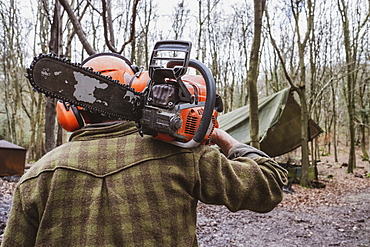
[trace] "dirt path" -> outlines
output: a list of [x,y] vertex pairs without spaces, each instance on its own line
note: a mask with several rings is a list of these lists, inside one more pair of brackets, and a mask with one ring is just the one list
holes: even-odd
[[230,213],[226,208],[222,207],[203,205],[199,205],[198,222],[198,236],[200,246],[247,246],[251,247],[272,246],[284,247],[303,246],[315,247],[332,246],[346,246],[350,247],[359,246],[370,246],[370,189],[359,194],[350,196],[343,198],[346,203],[338,205],[312,207],[304,209],[291,209],[284,207],[279,207],[266,214],[261,214],[245,211],[234,213]]
[[363,176],[367,171],[363,169],[356,169],[354,174],[346,174],[346,168],[324,163],[319,166],[320,179],[327,187],[320,189],[305,189],[293,184],[294,193],[285,195],[283,202],[272,211],[266,214],[260,214],[247,211],[232,213],[223,207],[200,204],[198,210],[198,237],[200,246],[246,246],[250,247],[271,246],[282,247],[305,246],[313,247],[334,246],[363,247],[370,246],[370,179]]

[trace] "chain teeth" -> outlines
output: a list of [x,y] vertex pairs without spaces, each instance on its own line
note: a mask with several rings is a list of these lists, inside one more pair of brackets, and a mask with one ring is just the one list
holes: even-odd
[[92,106],[83,103],[75,100],[68,99],[64,97],[50,92],[38,86],[34,81],[33,76],[33,72],[35,65],[40,59],[45,58],[49,58],[53,59],[57,61],[61,61],[77,69],[83,70],[96,75],[102,78],[120,86],[125,88],[136,95],[144,97],[143,93],[135,91],[132,87],[128,86],[129,85],[122,84],[117,80],[113,80],[111,76],[107,76],[103,75],[99,71],[95,71],[90,67],[85,67],[78,63],[74,63],[69,59],[65,58],[61,58],[54,54],[42,54],[42,53],[37,56],[35,56],[30,66],[26,71],[27,72],[26,77],[29,81],[32,86],[34,91],[43,94],[47,97],[56,98],[63,101],[68,102],[73,105],[80,106],[89,111],[93,113],[98,113],[104,116],[113,117],[121,120],[138,121],[133,117],[129,117],[115,113],[108,112]]

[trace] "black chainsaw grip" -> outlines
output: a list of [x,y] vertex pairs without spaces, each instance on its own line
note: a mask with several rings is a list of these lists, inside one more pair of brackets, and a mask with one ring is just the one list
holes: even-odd
[[[204,110],[200,124],[192,140],[198,143],[203,142],[204,138],[207,133],[211,120],[212,122],[212,117],[215,106],[216,98],[216,88],[213,76],[210,70],[204,64],[197,60],[193,59],[189,59],[189,64],[188,66],[193,68],[199,71],[203,77],[205,81],[206,85],[206,100]],[[177,65],[177,61],[172,61],[167,64],[168,67],[173,67]]]

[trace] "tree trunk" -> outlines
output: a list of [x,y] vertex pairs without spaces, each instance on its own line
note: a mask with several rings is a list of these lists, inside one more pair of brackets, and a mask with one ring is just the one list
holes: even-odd
[[102,0],[102,4],[103,14],[102,14],[104,26],[104,32],[105,42],[111,51],[115,51],[116,53],[115,42],[113,26],[113,23],[111,9],[111,0]]
[[310,183],[308,175],[309,165],[309,160],[308,133],[308,110],[306,96],[305,88],[303,87],[298,90],[297,91],[299,96],[301,108],[301,162],[301,172],[300,185],[304,187],[309,187]]
[[309,115],[306,97],[306,79],[305,56],[305,52],[308,40],[313,29],[313,21],[314,16],[313,11],[314,8],[312,0],[308,0],[307,3],[308,14],[307,15],[307,30],[302,40],[300,29],[299,14],[301,10],[300,2],[291,2],[291,7],[295,21],[295,33],[297,37],[298,54],[299,54],[298,60],[299,62],[298,67],[298,71],[294,72],[298,75],[298,79],[297,86],[294,82],[292,77],[288,73],[285,60],[276,44],[275,40],[272,35],[269,20],[267,13],[267,21],[269,32],[270,37],[272,45],[276,51],[280,61],[283,65],[282,67],[284,74],[292,89],[298,93],[300,101],[301,111],[301,160],[302,158],[300,185],[304,187],[309,186],[308,171],[309,166],[308,137],[308,123]]
[[254,0],[254,35],[251,52],[249,68],[247,77],[247,81],[249,100],[249,107],[250,115],[249,119],[250,125],[250,134],[251,140],[250,145],[257,148],[260,148],[259,141],[259,129],[258,106],[258,100],[257,83],[259,67],[259,57],[261,38],[262,21],[265,4],[265,0]]
[[45,151],[48,152],[55,148],[56,147],[55,136],[56,115],[55,112],[56,101],[55,99],[47,98],[46,102],[45,113]]
[[[55,109],[56,105],[56,99],[47,98],[46,102],[45,115],[46,116],[45,121],[45,151],[48,152],[56,147],[56,133],[55,129],[56,125],[56,113]],[[61,43],[62,45],[61,36],[61,18],[60,5],[58,1],[56,0],[55,3],[54,9],[53,22],[51,26],[51,32],[50,30],[51,35],[49,45],[49,51],[59,56],[61,53]]]
[[336,99],[335,90],[333,85],[331,85],[332,99],[333,120],[333,136],[334,154],[335,162],[338,162],[338,158],[337,137],[337,116],[336,103]]
[[204,48],[202,45],[202,40],[203,26],[204,22],[202,16],[202,4],[201,0],[198,0],[198,31],[197,40],[196,55],[195,59],[201,61],[201,59],[203,59],[202,62],[204,62],[204,57],[200,55],[203,53],[201,52]]
[[[358,98],[359,104],[359,108],[362,109],[360,113],[360,123],[359,130],[360,128],[361,141],[362,159],[365,160],[369,161],[369,154],[366,148],[367,139],[366,130],[370,128],[366,126],[369,126],[369,117],[370,113],[365,110],[367,108],[366,104],[367,95],[370,95],[368,87],[368,84],[370,80],[369,78],[361,78],[360,81],[358,90],[359,94]],[[369,105],[370,107],[370,103],[369,101]]]
[[338,6],[340,14],[342,19],[342,23],[345,52],[347,67],[346,66],[347,72],[346,84],[347,86],[346,90],[347,107],[349,119],[349,128],[350,146],[348,162],[348,166],[347,173],[353,173],[353,169],[356,167],[355,146],[355,85],[355,79],[353,74],[354,70],[354,55],[352,51],[351,39],[349,22],[348,15],[348,8],[344,0],[338,0]]

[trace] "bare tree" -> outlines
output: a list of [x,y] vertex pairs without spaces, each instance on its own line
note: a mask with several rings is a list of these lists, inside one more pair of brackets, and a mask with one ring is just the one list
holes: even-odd
[[[31,128],[31,137],[29,145],[28,155],[28,159],[36,160],[42,157],[45,153],[45,106],[46,100],[45,96],[41,94],[37,94],[32,90],[30,85],[28,83],[28,90],[31,100],[31,104],[23,108],[27,113],[30,118]],[[40,53],[40,49],[42,53],[47,53],[48,49],[47,45],[51,36],[49,35],[51,22],[50,17],[50,10],[48,1],[39,1],[37,8],[37,20],[35,28],[35,33],[33,43],[34,44],[33,53]],[[36,44],[41,44],[38,48]]]
[[[66,36],[66,41],[64,47],[64,49],[65,51],[63,56],[66,57],[71,57],[71,47],[72,41],[73,41],[76,34],[76,32],[72,25],[72,28],[69,22],[67,25],[67,30],[68,34]],[[81,22],[81,21],[88,9],[91,5],[91,1],[87,1],[85,5],[82,9],[82,10],[79,14],[79,16],[78,21]],[[91,25],[93,26],[94,23],[92,21]],[[82,6],[82,1],[80,5],[77,6]]]
[[[301,157],[302,161],[301,171],[300,184],[305,187],[309,186],[308,171],[309,166],[308,137],[308,123],[309,115],[306,94],[306,75],[305,56],[306,48],[312,32],[314,17],[314,5],[312,1],[308,0],[306,6],[302,5],[307,2],[296,1],[291,1],[290,6],[294,20],[294,30],[296,37],[296,44],[298,48],[298,69],[295,73],[297,74],[297,78],[291,76],[286,67],[286,62],[281,53],[270,30],[270,35],[271,43],[275,49],[278,55],[284,71],[285,76],[291,87],[299,95],[301,110]],[[307,9],[307,29],[302,38],[300,31],[300,12],[307,7]],[[268,21],[269,31],[271,27]]]
[[249,113],[250,128],[251,146],[259,148],[259,130],[258,107],[258,101],[257,82],[259,71],[259,57],[261,40],[262,24],[263,13],[265,8],[266,0],[254,0],[254,35],[251,52],[249,68],[248,72],[247,81],[249,96],[249,100],[250,102],[249,107],[250,115]]
[[[56,99],[48,98],[46,99],[45,120],[45,151],[48,152],[55,148],[56,146],[55,130],[57,126],[56,123],[56,114],[55,110],[56,106]],[[51,34],[49,45],[49,51],[59,56],[61,55],[62,51],[62,22],[60,6],[58,0],[56,0],[54,6],[53,21],[51,25],[50,35]],[[60,130],[57,132],[61,134]]]
[[67,0],[59,0],[60,3],[63,7],[67,13],[72,23],[76,33],[82,45],[89,55],[92,55],[96,53],[96,52],[90,44],[77,17],[74,12],[71,6],[68,2]]
[[[346,65],[346,86],[344,89],[346,93],[346,98],[349,121],[350,145],[349,157],[348,164],[348,168],[346,172],[353,173],[353,170],[356,166],[355,143],[355,132],[356,110],[356,101],[355,97],[356,93],[356,86],[359,67],[360,60],[359,57],[359,42],[361,38],[361,34],[364,28],[369,21],[370,16],[370,12],[368,11],[363,20],[358,19],[358,20],[354,22],[358,24],[353,28],[354,23],[351,22],[349,14],[349,4],[344,0],[338,0],[338,7],[341,18],[343,31],[344,49],[345,53]],[[354,11],[359,19],[360,16],[360,5],[356,4]],[[356,18],[356,16],[352,16],[352,18]]]
[[207,51],[206,41],[204,37],[205,36],[207,35],[207,28],[203,26],[207,23],[209,24],[210,22],[212,13],[215,11],[220,1],[220,0],[211,1],[207,1],[205,7],[202,1],[203,0],[197,0],[198,2],[198,9],[197,18],[198,30],[196,38],[197,42],[196,43],[196,59],[203,62],[204,64],[205,60]]
[[182,36],[184,31],[185,26],[189,18],[189,14],[190,10],[186,8],[184,0],[180,0],[182,1],[177,5],[175,6],[174,11],[174,20],[172,24],[172,29],[174,33],[174,39],[176,40],[181,39]]
[[358,118],[360,133],[361,137],[360,138],[362,154],[362,159],[365,160],[369,161],[370,160],[369,155],[369,153],[366,148],[367,141],[368,143],[369,134],[366,134],[366,131],[370,132],[369,118],[370,114],[370,109],[367,109],[367,105],[370,105],[370,99],[369,94],[370,96],[369,87],[370,79],[369,74],[365,73],[366,77],[361,80],[360,81],[358,90],[359,94],[359,99],[360,117]]
[[137,43],[138,49],[136,49],[136,55],[134,60],[131,60],[137,64],[145,65],[144,66],[145,68],[149,68],[149,64],[150,52],[149,48],[150,34],[151,28],[150,30],[151,25],[155,20],[158,16],[156,13],[157,6],[153,4],[153,0],[145,0],[141,2],[141,9],[143,13],[142,16],[138,16],[141,29],[142,30],[139,37],[139,41]]
[[19,10],[16,1],[12,0],[5,4],[1,4],[0,18],[1,26],[3,27],[0,39],[1,79],[2,97],[6,121],[5,138],[12,142],[22,146],[25,144],[25,123],[23,118],[22,103],[23,103],[22,92],[26,82],[22,72],[23,72],[22,35]]
[[[131,21],[128,39],[123,43],[120,49],[116,49],[113,26],[113,19],[111,11],[112,7],[111,5],[111,1],[102,0],[102,12],[98,11],[103,21],[103,29],[104,33],[105,43],[109,50],[115,53],[121,54],[124,50],[128,44],[131,44],[132,52],[131,50],[132,57],[135,53],[136,23],[138,5],[140,0],[134,0],[132,4]],[[72,23],[75,31],[81,43],[88,54],[91,55],[96,53],[96,51],[90,43],[85,33],[81,24],[81,20],[77,16],[70,5],[67,0],[59,0],[61,4],[65,10],[68,14],[68,16]],[[90,6],[95,9],[91,4]]]
[[10,1],[6,4],[0,3],[0,26],[4,26],[3,31],[0,35],[1,44],[0,55],[1,62],[0,75],[1,79],[0,90],[1,98],[4,104],[0,104],[5,108],[0,107],[0,120],[4,110],[6,122],[2,122],[2,126],[8,127],[0,130],[0,136],[3,130],[4,138],[28,149],[26,160],[38,159],[44,154],[43,135],[44,117],[42,108],[44,107],[45,100],[44,96],[33,91],[24,74],[25,62],[24,62],[27,52],[24,45],[27,41],[23,38],[28,36],[32,26],[28,26],[30,29],[22,29],[23,19],[17,5],[17,1]]

